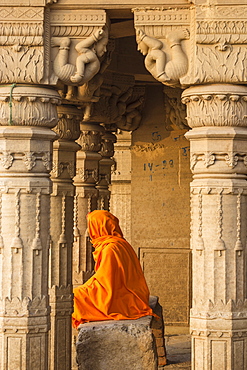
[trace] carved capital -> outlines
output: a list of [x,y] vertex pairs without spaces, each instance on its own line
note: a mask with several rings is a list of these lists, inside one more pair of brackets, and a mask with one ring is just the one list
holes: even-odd
[[62,105],[57,108],[58,115],[58,123],[53,130],[59,135],[59,139],[57,140],[70,141],[74,141],[78,139],[80,135],[80,123],[82,120],[82,111],[73,106],[66,105]]
[[0,87],[0,125],[6,126],[10,125],[19,126],[39,126],[54,127],[57,122],[57,112],[56,105],[60,103],[60,96],[56,91],[49,89],[32,86],[19,86],[14,84],[8,86]]
[[87,152],[87,151],[92,152],[99,152],[101,148],[101,141],[102,135],[104,132],[104,128],[98,124],[86,123],[82,123],[81,126],[81,134],[78,140],[78,142],[81,146],[81,150]]
[[116,135],[110,132],[105,132],[102,137],[102,145],[100,153],[101,154],[103,158],[108,158],[113,157],[114,153],[114,142],[115,144],[117,140]]
[[187,121],[190,128],[208,126],[238,126],[247,127],[247,87],[240,85],[223,84],[219,85],[215,84],[216,85],[204,85],[191,87],[184,91],[182,95],[182,102],[187,105]]

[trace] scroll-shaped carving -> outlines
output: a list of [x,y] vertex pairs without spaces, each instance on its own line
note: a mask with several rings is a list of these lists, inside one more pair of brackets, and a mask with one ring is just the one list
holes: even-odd
[[69,63],[69,59],[71,40],[69,37],[54,37],[50,40],[53,47],[59,47],[58,53],[54,61],[53,67],[55,75],[65,84],[71,86],[75,85],[79,86],[84,84],[93,78],[100,70],[100,62],[99,58],[103,56],[106,51],[106,45],[108,41],[108,34],[106,30],[102,29],[99,29],[89,36],[76,44],[75,48],[78,54],[74,66],[74,64]]
[[215,163],[216,157],[214,153],[211,152],[207,152],[203,154],[203,159],[205,167],[207,168],[211,166]]
[[[177,30],[168,34],[166,37],[166,41],[163,45],[163,42],[155,38],[149,36],[141,29],[137,29],[136,40],[138,45],[138,49],[145,57],[145,67],[152,75],[156,79],[164,84],[171,86],[175,86],[179,85],[179,79],[187,73],[188,67],[188,60],[181,44],[182,40],[189,39],[189,33],[188,29]],[[170,59],[168,62],[168,56],[164,49],[169,50]]]

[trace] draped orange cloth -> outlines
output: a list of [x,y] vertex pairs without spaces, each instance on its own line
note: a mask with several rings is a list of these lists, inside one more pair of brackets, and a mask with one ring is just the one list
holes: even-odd
[[110,320],[135,319],[149,315],[154,315],[148,303],[149,299],[149,291],[139,261],[135,252],[128,242],[124,238],[117,218],[107,211],[96,210],[88,214],[88,229],[94,248],[93,257],[95,261],[95,274],[84,284],[74,289],[74,312],[72,315],[72,325],[76,328],[80,324],[91,321]]

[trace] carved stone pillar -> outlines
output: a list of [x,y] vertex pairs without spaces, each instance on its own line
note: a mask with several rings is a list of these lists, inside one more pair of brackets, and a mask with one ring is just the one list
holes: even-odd
[[54,90],[32,86],[10,86],[0,87],[0,151],[1,155],[0,164],[0,306],[0,346],[1,350],[0,363],[0,369],[41,369],[46,370],[48,366],[48,334],[50,327],[50,310],[48,296],[48,274],[50,239],[50,204],[51,182],[49,178],[51,167],[52,143],[56,135],[50,128],[56,125],[57,121],[56,103],[60,100],[59,95]]
[[86,232],[87,227],[86,220],[87,213],[97,209],[97,203],[98,193],[96,186],[99,176],[99,162],[101,158],[100,154],[102,133],[104,132],[104,128],[97,123],[81,123],[81,135],[77,142],[81,145],[81,150],[77,152],[77,162],[76,175],[74,179],[74,184],[76,187],[76,193],[74,207],[74,242],[73,265],[73,283],[75,287],[82,284],[84,282],[91,276],[93,270],[92,251],[92,247]]
[[120,131],[117,135],[117,141],[114,147],[115,151],[114,156],[114,170],[111,177],[111,194],[110,211],[115,215],[121,220],[121,227],[123,234],[127,241],[131,243],[131,149],[130,151],[131,143],[131,132],[124,131]]
[[66,370],[71,368],[71,314],[73,310],[72,293],[72,256],[73,234],[73,218],[74,188],[72,180],[75,175],[76,157],[76,152],[81,148],[78,144],[74,142],[80,136],[80,122],[82,119],[82,113],[76,107],[64,105],[58,107],[58,115],[59,119],[58,124],[54,129],[60,138],[53,143],[53,168],[51,173],[51,177],[53,182],[53,192],[51,195],[51,238],[49,290],[51,310],[50,357],[50,369]]
[[116,136],[112,133],[106,131],[102,137],[102,147],[100,153],[102,157],[99,163],[99,180],[97,185],[98,193],[98,209],[103,209],[109,211],[110,199],[110,193],[109,186],[111,183],[111,176],[112,166],[115,163],[113,159],[114,151],[114,144],[116,141]]
[[137,41],[139,49],[145,56],[144,65],[156,79],[166,85],[188,88],[183,94],[183,101],[187,106],[187,121],[192,130],[186,134],[191,144],[191,167],[194,177],[191,186],[191,200],[192,226],[191,244],[193,256],[193,306],[191,312],[192,350],[192,369],[219,370],[244,370],[247,366],[247,339],[246,322],[247,318],[246,283],[246,193],[247,153],[246,149],[247,131],[246,113],[247,107],[246,70],[246,25],[247,9],[244,1],[237,1],[233,6],[231,0],[213,2],[193,1],[189,7],[150,10],[146,9],[135,10],[135,23],[137,31]]
[[183,101],[187,106],[187,118],[189,126],[193,129],[186,134],[191,143],[191,169],[194,175],[191,185],[191,245],[193,256],[193,304],[191,312],[192,354],[192,369],[203,369],[242,370],[246,369],[247,361],[246,349],[247,343],[246,257],[247,217],[247,107],[247,90],[245,86],[225,84],[191,87],[183,92]]

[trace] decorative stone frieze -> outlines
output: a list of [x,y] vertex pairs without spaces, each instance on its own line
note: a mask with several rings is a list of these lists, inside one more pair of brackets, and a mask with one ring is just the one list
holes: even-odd
[[247,127],[247,121],[246,113],[247,105],[246,86],[237,85],[217,84],[212,85],[194,86],[188,89],[183,93],[182,102],[187,105],[187,113],[188,111],[187,119],[188,125],[193,128],[195,127],[210,126],[240,126]]
[[1,86],[0,91],[0,120],[1,124],[6,126],[10,125],[19,126],[17,125],[34,126],[44,126],[52,128],[57,124],[57,114],[56,107],[60,102],[60,96],[52,90],[48,88],[40,88],[36,86],[25,86],[25,87],[14,84],[6,86]]
[[50,56],[49,33],[49,10],[47,10],[42,6],[29,6],[1,7],[0,14],[1,19],[0,36],[0,43],[1,47],[0,56],[0,63],[1,67],[0,78],[1,83],[35,83],[49,83]]
[[51,178],[53,182],[53,191],[51,195],[51,217],[53,221],[51,227],[50,276],[49,290],[51,309],[51,326],[50,341],[51,345],[50,358],[50,369],[71,368],[71,314],[73,309],[72,296],[72,256],[73,234],[73,207],[75,190],[72,181],[75,174],[76,162],[76,152],[81,148],[75,141],[80,135],[80,123],[82,120],[82,111],[73,106],[65,105],[58,106],[58,123],[54,130],[57,134],[58,138],[53,144],[53,168],[51,172]]
[[227,4],[227,1],[220,4],[215,4],[209,7],[197,5],[191,8],[191,51],[189,59],[189,68],[187,76],[181,79],[181,83],[185,85],[209,83],[243,83],[246,79],[246,45],[247,39],[246,16],[247,16],[245,4]]

